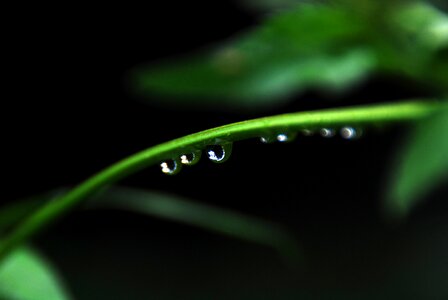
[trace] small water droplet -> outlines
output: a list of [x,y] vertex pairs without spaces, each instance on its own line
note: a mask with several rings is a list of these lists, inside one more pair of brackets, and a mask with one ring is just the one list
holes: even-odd
[[342,128],[341,128],[340,132],[341,136],[345,139],[354,139],[360,136],[361,132],[359,129],[356,129],[352,127],[347,126]]
[[266,144],[275,142],[276,140],[276,136],[264,136],[260,137],[260,140],[261,142]]
[[202,152],[199,150],[189,153],[185,154],[184,154],[180,156],[180,160],[182,164],[191,166],[195,164],[200,160]]
[[301,130],[301,133],[305,136],[312,136],[314,135],[314,131],[309,129],[305,129]]
[[177,160],[170,159],[170,160],[165,161],[160,164],[161,170],[164,174],[170,175],[174,175],[178,173],[181,169],[181,166]]
[[232,143],[224,143],[226,144],[211,145],[206,147],[206,152],[210,160],[216,163],[220,163],[224,162],[230,157],[232,149]]
[[322,137],[329,138],[334,136],[335,134],[335,133],[334,129],[328,128],[324,128],[320,129],[320,134]]
[[263,136],[259,139],[262,143],[266,143],[281,142],[281,143],[290,142],[294,140],[296,136],[296,134],[286,133],[280,133],[276,135],[269,135]]

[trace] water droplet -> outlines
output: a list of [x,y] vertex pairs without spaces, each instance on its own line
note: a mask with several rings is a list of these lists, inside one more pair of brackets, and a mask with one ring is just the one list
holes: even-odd
[[206,152],[210,160],[216,163],[220,163],[224,162],[230,157],[232,149],[232,143],[224,143],[226,144],[212,145],[206,147]]
[[314,131],[309,129],[305,129],[301,130],[301,133],[305,136],[312,136],[314,135]]
[[334,129],[328,128],[324,128],[320,129],[320,134],[322,137],[329,138],[334,136],[335,134],[335,133]]
[[190,153],[184,154],[180,156],[180,160],[182,164],[191,166],[195,164],[200,160],[202,153],[200,150],[198,150]]
[[276,140],[276,136],[264,136],[260,137],[260,140],[261,142],[266,144],[275,142]]
[[294,140],[296,136],[296,134],[286,133],[280,133],[276,135],[272,135],[262,136],[260,139],[261,142],[265,143],[282,142],[282,143],[286,142],[290,142]]
[[340,132],[341,136],[345,139],[353,139],[359,137],[361,133],[361,131],[356,129],[352,127],[347,126],[342,128],[341,128]]
[[279,134],[278,134],[276,138],[277,138],[277,141],[282,142],[287,142],[289,140],[289,136],[287,134],[283,133]]
[[174,175],[178,173],[181,169],[181,166],[177,160],[170,159],[170,160],[165,161],[160,164],[161,170],[164,174],[170,175]]

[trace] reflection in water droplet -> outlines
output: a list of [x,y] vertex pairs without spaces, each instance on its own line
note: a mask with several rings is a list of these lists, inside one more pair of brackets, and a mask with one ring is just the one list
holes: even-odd
[[186,154],[181,155],[180,158],[181,163],[185,165],[189,165],[190,166],[195,164],[200,160],[202,152],[199,150]]
[[350,127],[346,126],[346,127],[341,128],[340,132],[341,136],[345,139],[353,139],[359,137],[360,133],[359,131],[352,127]]
[[329,128],[322,128],[320,131],[320,135],[327,138],[333,137],[335,135],[335,131],[333,129]]
[[287,134],[283,133],[279,134],[277,136],[277,141],[281,142],[285,142],[289,140],[289,138]]
[[286,133],[279,133],[281,134],[274,135],[270,135],[262,136],[260,139],[261,142],[264,143],[283,142],[281,143],[293,141],[296,136],[296,134]]
[[224,162],[230,157],[232,149],[232,143],[224,143],[226,144],[215,145],[211,145],[206,147],[206,152],[210,160],[216,163],[220,163]]
[[164,174],[170,175],[174,175],[178,173],[180,171],[181,167],[181,165],[175,160],[170,159],[160,164],[161,170]]
[[293,141],[296,137],[297,134],[295,133],[280,133],[282,134],[278,134],[276,138],[278,142],[289,142]]

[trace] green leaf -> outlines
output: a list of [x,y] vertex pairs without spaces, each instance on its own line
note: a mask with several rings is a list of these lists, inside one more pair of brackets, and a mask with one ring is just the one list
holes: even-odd
[[189,200],[175,195],[164,193],[131,188],[117,187],[111,187],[98,196],[94,202],[93,206],[113,207],[164,219],[170,220],[194,226],[202,229],[270,247],[278,251],[283,257],[292,261],[296,261],[299,257],[299,248],[295,239],[286,229],[276,224],[261,219],[221,208],[214,207]]
[[71,298],[64,289],[62,282],[50,264],[35,252],[28,248],[18,248],[5,259],[0,266],[0,299],[9,300],[66,300]]
[[448,17],[445,13],[426,3],[418,1],[414,1],[409,4],[399,6],[397,10],[392,11],[391,20],[394,24],[396,28],[401,30],[403,37],[407,38],[410,45],[417,48],[422,47],[436,49],[448,46]]
[[285,100],[294,93],[309,88],[321,88],[335,90],[343,90],[363,78],[375,66],[375,58],[370,49],[355,41],[363,38],[364,25],[358,17],[350,11],[339,7],[303,5],[294,10],[273,17],[260,27],[219,48],[184,59],[173,60],[137,70],[133,73],[134,87],[140,92],[145,94],[158,93],[164,95],[181,97],[182,99],[164,99],[164,101],[175,101],[189,105],[229,106],[243,108],[266,107],[278,104],[281,99]]
[[438,55],[448,44],[448,15],[425,2],[400,0],[380,1],[366,0],[360,1],[342,0],[332,5],[302,4],[271,17],[257,28],[217,48],[182,59],[175,59],[135,70],[131,80],[136,91],[146,95],[157,94],[173,97],[169,98],[152,97],[151,100],[175,103],[179,105],[221,108],[258,109],[267,108],[289,100],[291,96],[308,89],[326,90],[335,93],[351,88],[372,72],[386,73],[411,79],[417,82],[446,93],[446,56]]
[[448,108],[436,114],[419,123],[402,149],[396,162],[392,174],[392,183],[386,205],[387,212],[394,217],[402,217],[408,214],[429,191],[437,186],[443,181],[447,179],[448,173]]
[[412,78],[418,83],[424,84],[435,92],[439,92],[446,93],[448,90],[447,86],[448,70],[448,58],[447,54],[448,46],[448,15],[427,3],[420,1],[405,1],[391,10],[387,10],[387,15],[383,30],[384,33],[376,34],[375,45],[380,68],[388,71],[400,76],[404,76]]

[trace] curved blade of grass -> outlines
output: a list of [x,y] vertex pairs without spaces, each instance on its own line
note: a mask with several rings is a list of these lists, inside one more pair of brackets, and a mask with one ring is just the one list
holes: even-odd
[[255,217],[249,216],[229,210],[215,207],[199,203],[171,194],[144,190],[132,188],[116,187],[111,187],[104,192],[98,195],[89,207],[111,207],[187,224],[216,233],[252,242],[272,248],[285,258],[292,262],[298,260],[299,256],[299,248],[293,236],[288,233],[286,229],[278,225]]
[[4,239],[0,243],[0,260],[6,256],[10,250],[19,245],[91,195],[104,187],[114,183],[123,178],[142,169],[159,163],[164,160],[177,157],[182,154],[198,149],[202,149],[207,145],[235,141],[262,136],[270,132],[282,132],[321,127],[326,126],[335,127],[349,124],[361,126],[376,125],[384,125],[388,123],[414,121],[428,116],[446,105],[441,103],[426,101],[414,102],[392,103],[357,107],[331,109],[309,112],[300,112],[261,118],[234,123],[192,134],[160,144],[135,154],[116,163],[89,178],[67,193],[50,202],[34,213],[22,223]]
[[7,300],[66,300],[71,299],[66,291],[59,277],[51,265],[39,255],[31,249],[27,247],[23,247],[14,251],[4,262],[0,267],[0,299]]

